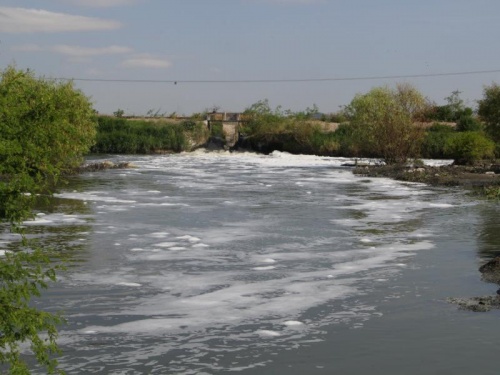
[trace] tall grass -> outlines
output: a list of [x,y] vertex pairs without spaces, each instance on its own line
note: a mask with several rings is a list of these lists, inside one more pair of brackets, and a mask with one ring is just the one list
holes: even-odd
[[90,152],[97,153],[140,154],[144,154],[168,152],[180,152],[189,149],[189,138],[198,138],[201,131],[201,124],[190,121],[186,121],[178,124],[162,122],[156,122],[129,120],[122,118],[100,116],[98,119],[98,127],[96,143],[92,148]]

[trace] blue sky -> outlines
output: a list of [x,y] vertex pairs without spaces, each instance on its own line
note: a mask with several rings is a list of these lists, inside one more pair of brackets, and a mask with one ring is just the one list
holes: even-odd
[[175,81],[179,83],[140,83],[75,81],[76,86],[92,98],[96,109],[103,113],[110,113],[119,108],[130,114],[142,115],[150,110],[188,114],[216,106],[227,111],[238,111],[266,97],[272,105],[294,110],[302,110],[315,104],[324,112],[332,112],[349,103],[355,94],[365,92],[376,86],[407,82],[414,84],[422,93],[439,104],[454,90],[462,90],[462,97],[472,107],[481,96],[484,85],[500,81],[500,73],[390,79],[367,79],[343,81],[263,82],[184,82],[189,81],[299,80],[330,78],[400,76],[479,71],[500,70],[500,50],[497,45],[500,34],[500,0],[180,0],[2,0],[0,7],[0,69],[14,63],[20,68],[29,68],[46,77]]

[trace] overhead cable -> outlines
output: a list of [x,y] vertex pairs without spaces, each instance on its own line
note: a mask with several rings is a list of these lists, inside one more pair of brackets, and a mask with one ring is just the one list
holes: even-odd
[[373,76],[347,77],[319,78],[280,79],[240,79],[218,80],[183,80],[177,79],[173,80],[153,79],[117,79],[95,78],[90,78],[72,77],[74,78],[59,77],[53,78],[56,80],[62,80],[88,82],[107,82],[111,83],[115,82],[120,83],[159,83],[186,84],[218,84],[241,83],[283,83],[306,82],[320,82],[343,81],[383,80],[388,79],[398,79],[417,78],[438,77],[453,76],[472,75],[494,73],[500,73],[500,69],[495,70],[464,71],[460,72],[436,73],[421,74],[401,75]]

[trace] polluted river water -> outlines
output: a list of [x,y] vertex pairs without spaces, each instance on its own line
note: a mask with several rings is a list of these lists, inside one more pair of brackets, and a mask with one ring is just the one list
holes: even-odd
[[86,173],[72,178],[35,220],[26,223],[32,233],[69,255],[69,267],[36,304],[51,311],[62,311],[68,322],[60,328],[61,366],[68,374],[386,374],[497,374],[500,345],[499,311],[472,314],[446,302],[447,297],[495,294],[496,286],[481,281],[477,267],[500,250],[499,204],[472,199],[464,190],[398,182],[389,179],[357,177],[344,164],[346,159],[276,153],[261,155],[247,153],[199,152],[156,156],[106,156],[107,161],[132,163],[134,168]]

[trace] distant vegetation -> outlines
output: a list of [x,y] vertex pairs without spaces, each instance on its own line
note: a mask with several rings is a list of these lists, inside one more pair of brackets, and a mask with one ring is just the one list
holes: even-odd
[[[412,86],[404,84],[393,89],[386,87],[377,87],[364,94],[357,94],[349,105],[337,113],[328,115],[324,114],[319,116],[315,113],[306,111],[297,113],[270,108],[267,100],[260,101],[248,107],[245,113],[251,120],[245,124],[243,131],[246,136],[245,145],[257,150],[267,152],[277,150],[295,153],[309,153],[332,156],[363,157],[378,157],[390,164],[403,163],[409,159],[421,158],[452,158],[459,164],[473,164],[479,160],[500,158],[500,87],[495,84],[485,88],[483,99],[479,101],[479,109],[477,113],[460,99],[460,92],[456,91],[446,98],[447,105],[438,106],[430,102]],[[330,131],[323,124],[336,119],[339,123],[335,131]]]
[[177,122],[135,120],[118,117],[98,116],[97,138],[95,145],[90,149],[94,153],[133,154],[143,154],[186,151],[191,149],[192,145],[202,141],[206,132],[205,127],[199,121],[188,120]]
[[[500,154],[500,87],[496,84],[486,87],[477,111],[465,105],[458,90],[445,97],[446,105],[437,105],[429,101],[413,85],[399,84],[395,88],[377,87],[364,94],[357,94],[348,105],[336,113],[322,114],[315,105],[299,112],[284,110],[280,107],[272,108],[266,98],[249,106],[243,113],[243,121],[239,130],[241,137],[236,147],[267,153],[277,150],[293,153],[317,154],[325,156],[370,157],[382,158],[388,164],[403,163],[410,159],[423,158],[452,158],[459,164],[473,164],[480,160],[498,158]],[[211,121],[210,134],[203,122],[208,112],[193,114],[189,120],[174,120],[176,116],[159,116],[157,111],[148,111],[152,114],[148,120],[137,121],[124,116],[124,112],[118,109],[113,117],[99,116],[97,142],[91,151],[98,153],[135,153],[176,152],[189,150],[204,143],[210,137],[224,143],[222,121]]]

